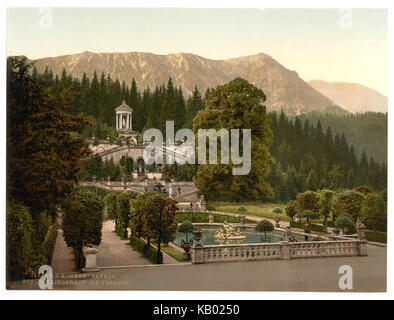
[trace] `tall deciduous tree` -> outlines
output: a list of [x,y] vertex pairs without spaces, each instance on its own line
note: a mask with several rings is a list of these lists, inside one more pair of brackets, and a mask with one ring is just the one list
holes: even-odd
[[174,240],[177,227],[175,216],[177,208],[175,201],[161,194],[156,194],[143,201],[140,208],[143,215],[143,225],[144,233],[157,243],[158,248],[157,253],[157,262],[158,264],[162,263],[161,258],[161,244]]
[[[251,156],[251,169],[248,175],[232,175],[233,164],[213,164],[199,165],[195,181],[201,192],[209,199],[224,199],[228,201],[247,200],[267,200],[273,198],[273,190],[267,181],[273,162],[269,149],[272,144],[272,132],[270,126],[270,119],[266,112],[266,107],[262,104],[266,98],[262,91],[243,79],[237,78],[225,85],[219,86],[210,93],[205,109],[197,114],[194,120],[193,128],[196,133],[200,129],[212,128],[219,130],[223,128],[228,130],[235,129],[252,129]],[[240,147],[242,151],[242,138],[240,138]],[[220,158],[218,153],[218,163],[220,163]]]

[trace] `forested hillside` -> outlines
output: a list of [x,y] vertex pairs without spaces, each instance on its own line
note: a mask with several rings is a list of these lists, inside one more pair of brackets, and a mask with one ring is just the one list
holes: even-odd
[[[386,185],[386,170],[387,114],[369,113],[344,116],[325,115],[320,113],[312,113],[291,118],[282,113],[270,112],[274,138],[271,152],[276,161],[269,178],[277,200],[285,201],[294,198],[296,194],[307,189],[314,190],[326,187],[335,190],[342,188],[352,188],[359,185],[368,185],[377,189],[384,189]],[[105,74],[98,76],[95,72],[92,80],[84,74],[81,80],[73,78],[64,71],[60,77],[54,77],[51,71],[47,69],[42,75],[33,70],[33,77],[39,80],[45,86],[60,92],[63,88],[72,88],[74,95],[72,106],[72,113],[82,112],[93,116],[97,120],[97,125],[84,134],[98,138],[117,138],[114,129],[114,110],[124,98],[133,109],[133,129],[140,132],[153,127],[164,131],[166,120],[175,120],[176,129],[187,127],[192,129],[193,119],[199,110],[203,109],[210,90],[202,94],[196,86],[192,95],[185,99],[181,87],[174,87],[171,77],[166,84],[153,88],[147,88],[141,92],[133,79],[130,86]],[[185,170],[171,170],[173,175],[179,174],[178,179],[183,179]],[[109,176],[106,172],[102,172],[103,177]],[[187,170],[187,179],[192,178]]]
[[356,155],[360,158],[364,149],[369,154],[373,155],[375,160],[380,163],[387,163],[387,143],[388,131],[387,127],[388,123],[388,117],[387,113],[369,112],[352,114],[344,116],[338,116],[319,113],[308,113],[310,114],[300,116],[302,121],[308,120],[316,125],[319,119],[324,130],[329,126],[333,132],[344,133],[349,143],[354,146]]

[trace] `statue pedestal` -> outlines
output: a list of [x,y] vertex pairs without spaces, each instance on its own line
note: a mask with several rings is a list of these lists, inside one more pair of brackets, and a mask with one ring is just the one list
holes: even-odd
[[95,272],[99,271],[98,267],[97,266],[96,257],[98,250],[97,248],[91,247],[93,248],[87,247],[83,247],[83,253],[86,261],[85,264],[85,268],[82,270],[85,272]]

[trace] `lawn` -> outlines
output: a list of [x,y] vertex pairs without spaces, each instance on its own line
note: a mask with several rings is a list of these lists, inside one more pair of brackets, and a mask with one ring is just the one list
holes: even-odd
[[[290,221],[290,219],[285,213],[285,209],[286,205],[277,203],[265,203],[245,204],[235,203],[237,204],[211,203],[210,205],[214,206],[217,211],[229,212],[233,213],[249,215],[261,217],[271,218],[272,219],[276,218],[278,214],[271,212],[276,208],[281,208],[283,211],[283,213],[278,215],[282,221]],[[239,206],[243,206],[247,208],[247,212],[242,212],[238,211]]]
[[180,262],[184,262],[187,260],[184,260],[183,251],[181,251],[171,246],[162,246],[161,248],[163,252],[164,252],[176,259],[176,260]]

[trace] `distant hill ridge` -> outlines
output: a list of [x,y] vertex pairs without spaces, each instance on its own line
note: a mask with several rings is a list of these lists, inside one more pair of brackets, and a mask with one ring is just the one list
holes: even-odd
[[336,104],[353,113],[369,111],[380,112],[384,113],[388,111],[388,98],[375,90],[360,84],[355,83],[335,82],[327,82],[320,80],[313,80],[308,82],[312,87],[332,100]]

